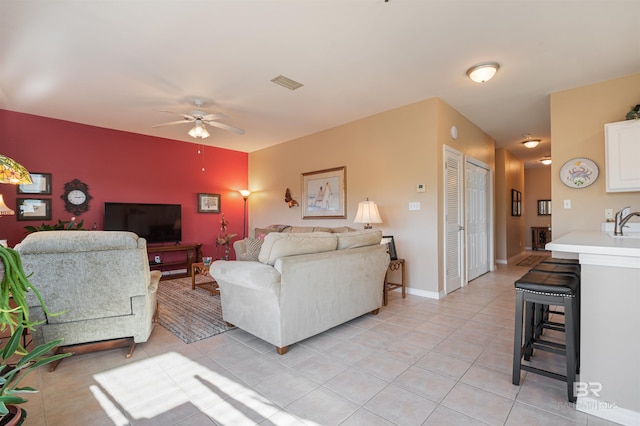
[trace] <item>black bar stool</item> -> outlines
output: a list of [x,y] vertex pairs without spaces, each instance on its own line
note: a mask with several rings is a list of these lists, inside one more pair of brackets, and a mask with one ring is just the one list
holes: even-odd
[[[514,349],[512,383],[519,386],[521,369],[527,371],[567,382],[567,394],[569,402],[575,403],[574,388],[578,366],[579,350],[577,337],[579,320],[577,295],[579,283],[579,279],[571,275],[536,272],[530,272],[515,281],[516,297],[516,311],[514,341]],[[565,345],[535,337],[534,328],[535,317],[534,312],[536,304],[545,305],[563,306],[565,313]],[[564,355],[566,362],[566,376],[522,363],[523,358],[527,361],[535,349]]]
[[540,263],[557,264],[574,265],[578,265],[579,267],[579,260],[575,259],[567,259],[548,257],[541,261]]

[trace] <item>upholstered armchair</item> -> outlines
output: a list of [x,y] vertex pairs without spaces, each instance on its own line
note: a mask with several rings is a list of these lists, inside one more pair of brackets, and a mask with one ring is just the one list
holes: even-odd
[[161,275],[159,271],[150,272],[145,240],[130,232],[110,231],[46,231],[29,234],[15,249],[20,254],[25,272],[31,274],[30,281],[40,292],[49,313],[65,312],[59,315],[50,315],[45,312],[36,296],[31,292],[27,294],[30,313],[30,319],[44,321],[33,333],[34,343],[38,344],[62,337],[64,346],[57,349],[57,353],[70,352],[81,353],[118,347],[129,347],[127,358],[131,356],[136,343],[145,342],[150,336],[157,314],[156,290]]

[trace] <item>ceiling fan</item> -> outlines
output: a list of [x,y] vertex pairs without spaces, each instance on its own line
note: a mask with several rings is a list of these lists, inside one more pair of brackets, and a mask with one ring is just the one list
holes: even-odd
[[183,116],[182,120],[168,122],[157,124],[152,126],[153,128],[158,127],[188,123],[194,123],[194,127],[189,131],[189,135],[195,138],[205,139],[210,135],[207,130],[205,124],[234,132],[241,135],[245,133],[245,130],[217,121],[223,119],[228,119],[229,117],[221,113],[213,113],[209,114],[206,112],[201,110],[203,104],[200,100],[196,100],[195,103],[196,109],[187,114],[178,113],[166,110],[161,111]]

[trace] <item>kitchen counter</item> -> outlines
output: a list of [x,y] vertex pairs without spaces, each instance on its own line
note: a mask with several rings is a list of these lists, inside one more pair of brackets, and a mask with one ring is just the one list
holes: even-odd
[[576,409],[617,423],[632,425],[640,425],[640,369],[637,364],[640,349],[640,259],[640,235],[629,232],[627,236],[615,237],[608,232],[573,231],[548,243],[544,246],[558,257],[578,257],[581,265],[581,363],[578,387]]

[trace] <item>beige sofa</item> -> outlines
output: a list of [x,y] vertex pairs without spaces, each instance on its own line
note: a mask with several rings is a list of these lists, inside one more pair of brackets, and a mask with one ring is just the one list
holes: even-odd
[[[31,319],[44,321],[33,333],[33,340],[37,344],[63,337],[65,346],[92,342],[86,351],[107,348],[104,342],[122,339],[110,347],[129,347],[129,356],[137,343],[146,341],[151,333],[157,306],[156,292],[161,273],[157,271],[150,272],[145,240],[130,232],[108,231],[44,231],[30,234],[15,248],[21,257],[25,273],[31,274],[30,281],[40,292],[49,311],[53,313],[65,311],[61,315],[51,316],[44,312],[34,293],[27,293]],[[103,342],[96,347],[95,342]]]
[[383,284],[389,259],[385,246],[380,244],[382,232],[374,230],[340,233],[319,232],[301,233],[268,233],[260,250],[258,261],[215,261],[209,271],[220,285],[223,316],[224,320],[276,346],[278,353],[283,354],[288,350],[288,346],[367,313],[376,313],[382,304]]

